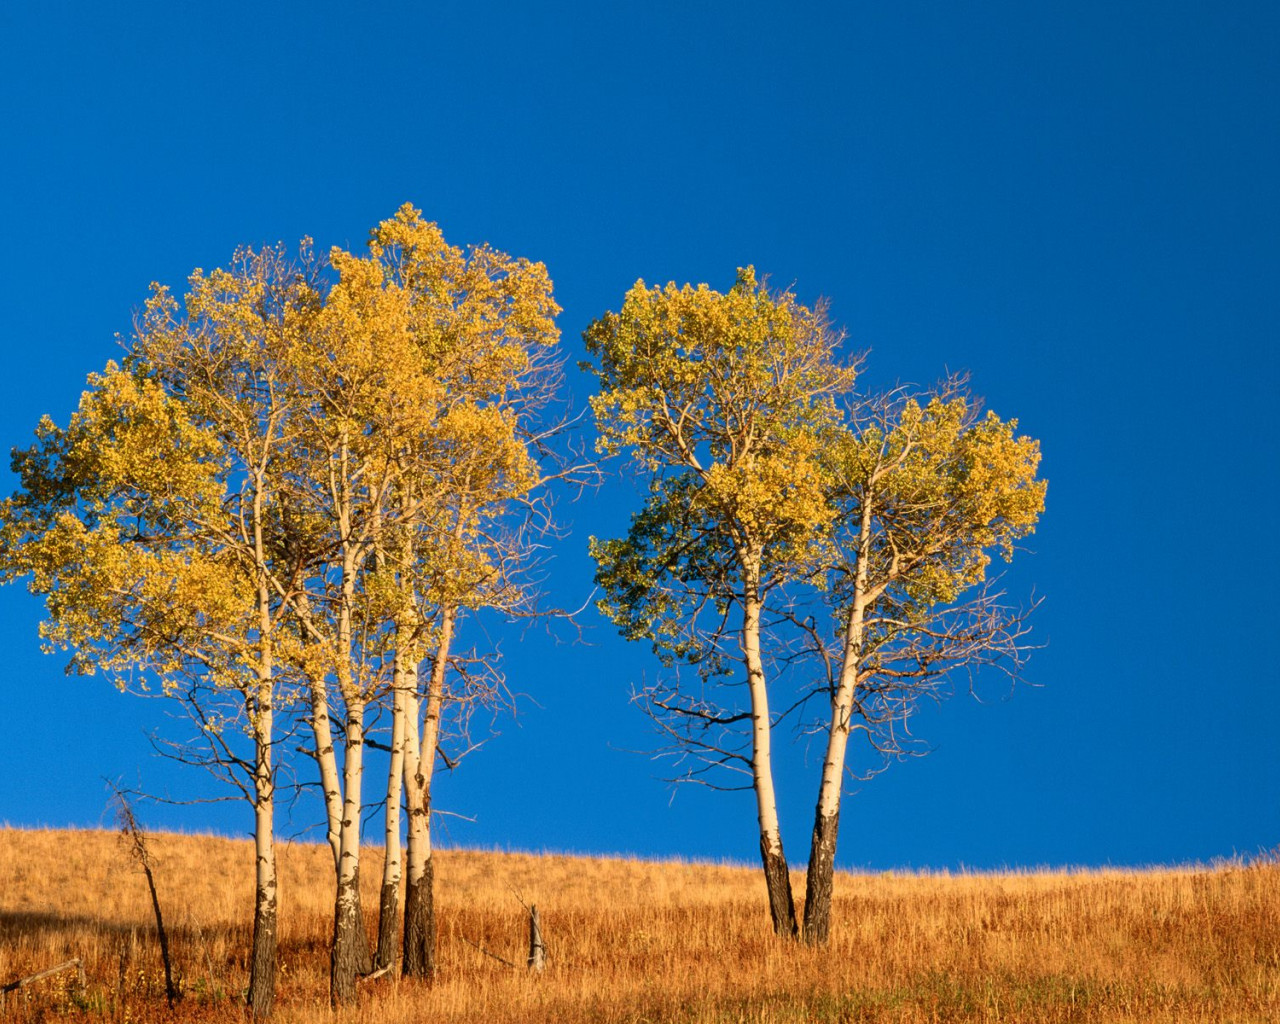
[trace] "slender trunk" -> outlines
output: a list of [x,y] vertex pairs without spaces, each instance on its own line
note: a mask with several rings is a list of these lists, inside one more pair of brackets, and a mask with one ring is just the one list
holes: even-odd
[[867,561],[871,519],[871,502],[864,502],[861,538],[855,575],[854,595],[845,629],[844,650],[839,678],[831,702],[831,721],[816,807],[807,872],[803,927],[804,941],[810,945],[824,945],[829,941],[834,880],[834,868],[844,770],[853,713],[858,674],[860,668],[866,615]]
[[359,883],[358,864],[339,880],[335,904],[334,926],[331,947],[331,970],[330,1001],[335,1006],[353,1001],[356,994],[356,979],[360,972],[360,946],[365,944],[365,937],[360,932],[360,922],[358,893]]
[[277,876],[274,846],[274,780],[272,760],[272,746],[274,738],[274,696],[273,691],[274,651],[272,641],[271,597],[266,575],[266,549],[263,531],[264,482],[262,472],[255,475],[253,527],[255,560],[257,564],[257,607],[259,638],[256,693],[252,696],[251,717],[255,746],[254,780],[255,898],[250,973],[247,1002],[254,1017],[265,1017],[270,1014],[274,999],[277,944]]
[[393,671],[393,702],[392,737],[386,801],[383,879],[380,894],[378,939],[374,965],[378,969],[388,968],[399,959],[400,900],[400,886],[402,871],[401,842],[401,794],[403,783],[405,752],[405,675],[398,651]]
[[[310,722],[316,746],[316,759],[325,801],[328,841],[333,858],[336,898],[341,903],[344,877],[349,878],[354,870],[358,875],[360,800],[360,781],[362,768],[363,718],[361,707],[355,742],[360,749],[352,760],[353,731],[350,720],[344,738],[345,759],[340,773],[332,737],[327,688],[324,678],[312,677],[308,682],[311,710]],[[365,935],[363,909],[359,886],[350,887],[345,898],[351,901],[355,924],[349,934],[361,936],[355,952],[356,973],[368,973],[373,967]],[[335,906],[335,941],[340,916]],[[351,788],[354,778],[356,789]]]
[[345,705],[342,810],[331,960],[330,999],[334,1006],[354,1000],[357,975],[371,972],[372,964],[360,898],[360,843],[365,699],[353,670],[353,615],[358,567],[365,552],[352,536],[351,454],[345,436],[339,448],[340,469],[335,496],[339,535],[342,539],[341,592],[337,611],[335,665],[338,686]]
[[[804,909],[804,941],[810,945],[825,945],[829,937],[834,875],[834,867],[845,756],[848,743],[852,688],[842,685],[846,672],[842,672],[842,683],[837,691],[816,808],[806,878],[806,897]],[[855,669],[848,675],[856,675],[856,656],[852,659]],[[851,659],[846,655],[846,667]]]
[[[810,945],[824,945],[829,938],[835,857],[844,766],[850,727],[853,693],[858,664],[857,645],[852,642],[855,630],[851,614],[840,680],[833,700],[832,715],[815,813],[806,881],[803,933],[805,942]],[[859,609],[857,631],[861,631],[861,615]]]
[[[164,922],[148,848],[145,838],[124,795],[116,788],[115,793],[119,808],[119,817],[122,834],[130,839],[133,853],[141,866],[146,880],[154,916],[164,972],[168,1007],[172,1010],[179,996],[174,983],[168,935]],[[3,1005],[3,992],[11,989],[7,985],[4,990],[0,990],[0,1006]],[[75,965],[79,961],[70,961]]]
[[348,704],[345,748],[343,818],[341,824],[341,848],[335,904],[333,938],[331,950],[331,1002],[336,1005],[354,1000],[356,976],[371,970],[368,940],[364,929],[359,883],[360,871],[359,856],[363,739],[363,703],[354,699]]
[[529,928],[529,952],[527,960],[527,966],[531,971],[540,972],[545,969],[546,949],[541,930],[539,913],[535,904],[529,908],[530,923]]
[[442,614],[440,639],[428,685],[426,708],[419,736],[417,698],[411,699],[412,708],[406,719],[409,740],[406,745],[405,786],[409,815],[403,970],[405,975],[430,978],[435,970],[435,932],[432,852],[430,828],[431,784],[439,735],[445,676],[456,618],[456,609],[448,608]]
[[405,896],[405,909],[403,972],[405,976],[433,979],[435,970],[435,944],[436,926],[434,910],[434,863],[428,848],[425,858],[417,871],[407,877]]
[[269,1016],[275,996],[276,899],[275,853],[275,782],[271,772],[271,733],[274,715],[271,706],[271,687],[270,676],[260,681],[255,710],[255,759],[253,763],[253,855],[255,859],[255,898],[253,902],[253,943],[248,980],[248,1005],[254,1016]]
[[340,828],[342,816],[342,796],[340,778],[332,735],[332,726],[329,710],[328,688],[322,677],[309,680],[308,686],[311,709],[310,724],[315,746],[317,766],[320,779],[326,814],[326,839],[330,847],[336,872],[338,867],[341,850]]
[[[407,838],[405,876],[403,974],[413,977],[430,977],[434,967],[433,918],[433,866],[430,855],[430,789],[421,765],[425,755],[420,736],[420,701],[415,691],[406,698],[406,742],[404,778],[407,819]],[[434,749],[429,756],[434,761]]]
[[757,807],[761,855],[774,931],[777,935],[795,938],[798,932],[789,871],[783,849],[771,763],[771,721],[765,677],[760,649],[760,611],[758,568],[752,568],[749,562],[744,577],[744,607],[741,646],[747,670],[752,720],[752,775]]
[[841,685],[838,690],[832,717],[815,814],[807,872],[803,927],[804,941],[810,945],[824,945],[829,938],[842,779],[849,729],[850,704],[844,697],[845,686]]
[[[328,685],[323,673],[312,672],[307,678],[307,690],[310,709],[309,723],[315,746],[315,756],[326,816],[326,838],[331,850],[336,875],[340,856],[340,825],[342,814],[342,797],[339,771],[333,739]],[[315,644],[321,644],[321,634],[313,618],[309,597],[303,592],[294,601],[300,630]]]
[[[332,853],[336,885],[340,885],[343,873],[344,842],[350,843],[350,838],[344,840],[344,827],[350,816],[350,800],[344,798],[344,790],[349,791],[349,780],[352,774],[350,759],[351,732],[349,727],[343,741],[347,756],[344,760],[344,769],[340,772],[332,737],[327,685],[322,677],[312,677],[308,682],[311,709],[310,724],[316,747],[316,758],[326,809],[326,837]],[[354,893],[356,918],[363,933],[363,908],[358,887]],[[367,973],[371,968],[371,959],[365,942],[364,953],[358,957],[360,972]],[[359,808],[354,814],[358,830]],[[354,856],[358,859],[358,844]],[[358,779],[360,773],[357,769],[355,774]]]
[[[401,796],[403,776],[405,730],[404,723],[404,646],[407,639],[399,615],[394,618],[396,646],[393,662],[392,695],[392,726],[384,821],[384,857],[382,882],[379,898],[378,933],[373,965],[376,970],[387,970],[399,960],[401,855]],[[373,544],[377,568],[380,573],[386,570],[387,554],[383,544],[383,519],[381,501],[373,500]]]

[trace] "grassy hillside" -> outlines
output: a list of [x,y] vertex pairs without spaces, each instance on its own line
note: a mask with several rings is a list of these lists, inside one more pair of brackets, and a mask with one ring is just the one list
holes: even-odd
[[[707,1022],[768,1021],[929,1022],[934,1021],[1267,1022],[1280,1020],[1280,867],[1273,863],[1202,870],[986,875],[839,875],[831,947],[813,952],[772,938],[759,872],[749,868],[482,852],[445,852],[437,855],[441,975],[433,987],[387,977],[362,984],[361,1004],[336,1019],[387,1022]],[[72,973],[35,983],[7,1000],[5,1020],[169,1020],[146,883],[119,838],[108,832],[0,829],[0,984],[77,956],[85,962],[88,989],[76,992]],[[184,994],[176,1020],[240,1020],[248,948],[252,850],[246,841],[159,834],[151,839],[158,887]],[[332,1021],[326,1002],[331,870],[328,849],[300,844],[281,848],[282,958],[278,1021]],[[523,964],[527,946],[525,915],[517,896],[540,907],[551,962],[539,978],[494,959]],[[374,917],[381,851],[371,849],[364,879],[369,917]]]

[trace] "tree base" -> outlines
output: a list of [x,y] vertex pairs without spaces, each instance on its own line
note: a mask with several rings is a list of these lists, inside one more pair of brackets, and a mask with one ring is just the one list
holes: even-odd
[[271,1013],[274,999],[277,944],[277,908],[275,899],[259,888],[255,908],[253,928],[250,975],[247,1004],[253,1017],[267,1017]]
[[763,835],[761,841],[761,853],[774,931],[777,935],[793,939],[799,936],[790,881],[790,872],[781,848],[772,849]]
[[838,811],[832,815],[816,814],[809,863],[806,878],[806,896],[804,910],[804,942],[810,946],[825,945],[829,939],[833,890],[834,864],[839,818]]
[[434,914],[433,859],[428,855],[421,879],[415,883],[411,878],[406,887],[403,968],[403,975],[430,980],[434,976],[435,968],[436,925]]

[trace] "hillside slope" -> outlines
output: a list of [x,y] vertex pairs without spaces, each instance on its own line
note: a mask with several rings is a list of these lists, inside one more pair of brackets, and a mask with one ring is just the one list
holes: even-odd
[[[1200,870],[979,875],[839,875],[831,947],[810,951],[772,938],[759,870],[743,867],[487,852],[444,851],[437,856],[441,976],[431,987],[385,977],[362,985],[362,1006],[337,1018],[429,1022],[1030,1021],[1259,1022],[1280,1020],[1280,867],[1273,863]],[[77,991],[70,971],[9,996],[6,1018],[142,1021],[169,1017],[146,884],[119,837],[109,832],[0,829],[0,985],[77,956],[86,964],[87,990]],[[242,1020],[238,998],[246,983],[252,852],[250,843],[219,838],[162,834],[150,837],[159,892],[183,993],[176,1020]],[[278,1021],[332,1021],[326,1002],[332,872],[327,848],[297,843],[281,847],[282,955]],[[551,959],[539,978],[500,961],[523,965],[528,940],[522,901],[539,905]],[[364,886],[369,916],[375,915],[380,850],[371,849]]]

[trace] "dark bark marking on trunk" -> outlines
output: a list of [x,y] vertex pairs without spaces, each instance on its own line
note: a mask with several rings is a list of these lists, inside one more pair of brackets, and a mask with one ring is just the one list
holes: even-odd
[[760,847],[774,931],[777,935],[793,939],[799,936],[790,882],[789,869],[782,851],[772,852],[766,837],[762,835]]
[[274,1001],[277,942],[277,901],[264,889],[258,888],[253,925],[250,978],[247,1002],[252,1016],[264,1018],[270,1015]]
[[399,930],[400,922],[399,889],[397,884],[389,883],[383,885],[380,892],[378,941],[375,959],[375,969],[380,970],[390,967],[399,958]]
[[334,931],[331,946],[331,972],[330,995],[331,1003],[335,1006],[351,1002],[356,996],[356,978],[360,971],[362,946],[364,958],[368,956],[367,940],[360,929],[359,905],[357,901],[359,880],[358,873],[355,878],[339,884],[335,901]]
[[427,856],[423,878],[417,883],[410,881],[406,889],[405,906],[403,973],[407,976],[431,980],[435,971],[436,924],[434,914],[434,899],[433,884],[434,868],[432,856]]
[[815,815],[809,862],[806,878],[806,896],[804,910],[804,941],[809,945],[825,945],[829,940],[835,856],[840,812],[827,816],[819,810]]
[[363,975],[371,973],[374,969],[374,957],[370,945],[363,909],[363,902],[358,884],[355,891],[356,911],[356,934],[357,940],[355,944],[356,968],[358,974]]

